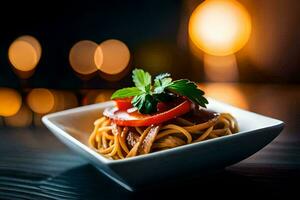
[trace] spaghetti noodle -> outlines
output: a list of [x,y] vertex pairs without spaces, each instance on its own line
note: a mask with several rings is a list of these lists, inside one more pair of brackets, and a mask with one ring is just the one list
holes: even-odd
[[150,74],[141,69],[134,69],[132,73],[132,77],[135,87],[131,87],[120,89],[114,92],[111,97],[115,102],[115,106],[105,109],[102,117],[94,122],[94,130],[90,136],[89,141],[90,146],[98,152],[108,158],[113,159],[122,159],[127,158],[176,147],[183,145],[220,137],[232,134],[238,132],[238,124],[234,117],[228,113],[217,113],[209,111],[205,109],[208,101],[204,96],[204,92],[193,82],[187,79],[173,80],[168,72],[157,75],[153,82]]
[[183,145],[202,141],[229,135],[238,132],[238,125],[236,120],[230,113],[222,113],[214,115],[210,120],[195,124],[192,120],[182,117],[178,117],[173,120],[167,122],[159,125],[153,125],[146,127],[135,127],[119,126],[114,123],[107,117],[102,117],[94,122],[94,129],[89,138],[89,144],[98,152],[108,158],[113,159],[123,159],[166,149],[172,148]]

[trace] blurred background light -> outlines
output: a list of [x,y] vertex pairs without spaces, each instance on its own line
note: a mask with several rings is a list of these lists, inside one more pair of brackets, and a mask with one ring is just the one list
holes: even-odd
[[42,114],[48,113],[54,110],[55,104],[55,98],[54,94],[51,90],[42,88],[35,88],[37,89],[32,89],[27,96],[27,102],[29,106],[31,109],[32,110],[37,113]]
[[113,94],[114,90],[100,90],[94,101],[94,103],[99,103],[107,101],[109,101],[112,94]]
[[101,89],[94,89],[92,90],[81,90],[81,93],[83,97],[81,101],[82,106],[83,105],[86,105],[103,102],[108,101],[109,101],[111,96],[114,91],[115,90]]
[[32,75],[34,69],[37,65],[41,57],[42,49],[40,44],[38,40],[31,36],[29,36],[25,35],[27,36],[22,36],[16,39],[10,46],[8,52],[8,57],[10,62],[16,71],[15,72],[22,78],[27,78]]
[[235,85],[228,84],[216,83],[213,83],[200,87],[204,89],[205,93],[205,95],[227,103],[244,109],[249,109],[249,103],[243,93],[239,88],[235,87],[232,87]]
[[226,56],[215,56],[207,54],[204,54],[204,70],[205,76],[207,81],[226,82],[232,82],[237,81],[239,80],[238,69],[236,58],[234,54]]
[[[298,76],[300,69],[298,27],[300,3],[296,0],[281,1],[277,0],[252,1],[246,0],[182,0],[176,1],[170,0],[138,3],[139,10],[135,7],[136,1],[124,2],[116,4],[109,1],[98,1],[94,0],[89,4],[71,4],[63,4],[58,7],[48,1],[56,12],[49,12],[44,9],[34,9],[34,2],[24,4],[19,10],[20,17],[16,18],[10,17],[10,8],[14,6],[13,2],[3,5],[2,19],[5,19],[2,29],[7,31],[3,31],[0,58],[1,63],[0,74],[4,74],[0,81],[1,85],[6,87],[17,88],[21,82],[22,87],[42,87],[64,89],[71,89],[117,87],[112,81],[118,81],[122,87],[130,83],[130,75],[121,78],[117,72],[112,72],[114,76],[110,76],[103,70],[87,75],[86,74],[97,70],[93,67],[82,76],[69,65],[69,56],[72,46],[82,38],[86,38],[97,42],[96,50],[91,52],[88,61],[94,63],[98,68],[102,68],[103,58],[102,48],[97,44],[109,38],[116,38],[126,43],[130,51],[129,68],[142,67],[154,74],[161,71],[169,71],[176,78],[184,77],[197,81],[211,80],[204,76],[204,53],[219,56],[220,52],[218,48],[222,48],[220,53],[235,54],[239,69],[239,81],[244,82],[267,83],[300,83]],[[24,45],[30,55],[24,58],[31,60],[35,63],[40,56],[35,44],[29,42],[25,39],[19,43],[18,36],[23,36],[25,32],[37,38],[42,46],[42,55],[37,67],[33,68],[35,75],[25,81],[17,79],[11,72],[12,68],[21,78],[28,77],[32,74],[32,70],[26,71],[17,71],[13,64],[15,59],[8,58],[8,51],[11,44],[11,52],[15,52],[15,46]],[[241,31],[237,33],[240,24],[248,24],[242,22],[245,15],[251,17],[251,35],[246,45],[239,51],[235,53],[228,45],[234,48],[241,35],[248,35]],[[188,42],[193,43],[199,52],[189,51]],[[212,53],[199,48],[202,42]],[[99,19],[110,19],[102,23],[99,27]],[[191,29],[195,30],[195,34],[189,34],[189,23]],[[201,35],[196,32],[199,28],[205,32]],[[222,8],[222,12],[216,12],[216,8]],[[239,34],[232,41],[233,34]],[[155,43],[157,47],[152,48],[151,43]],[[112,8],[121,12],[111,12]],[[36,11],[41,12],[36,19]],[[172,47],[164,48],[165,44]],[[221,17],[221,27],[218,22]],[[177,65],[179,58],[181,63]],[[228,4],[232,6],[223,6]]]
[[67,109],[72,108],[78,106],[78,102],[77,98],[74,93],[73,93],[69,91],[64,91],[52,90],[52,92],[55,98],[55,105],[53,109],[53,111],[58,111]]
[[22,103],[22,98],[21,96],[16,90],[7,88],[0,88],[0,116],[4,116],[6,117],[14,115],[18,112],[21,107]]
[[81,102],[82,105],[87,105],[95,103],[95,100],[98,95],[99,95],[100,91],[101,90],[97,90],[93,89],[94,90],[81,90],[82,97]]
[[29,106],[35,113],[42,114],[63,110],[71,108],[78,106],[78,102],[77,98],[75,94],[69,91],[49,90],[50,89],[40,88],[35,88],[37,89],[33,89],[28,93],[27,98],[27,102]]
[[[101,43],[95,52],[95,54],[94,59],[98,69],[104,73],[112,75],[117,74],[123,71],[128,66],[130,59],[130,52],[126,44],[119,40],[114,39],[110,39]],[[101,63],[100,57],[101,59],[101,50],[102,52],[103,56],[103,60]]]
[[128,66],[124,69],[124,70],[117,74],[108,74],[103,72],[99,70],[99,76],[103,79],[110,82],[114,82],[121,81],[126,75],[130,74],[132,67]]
[[220,56],[224,56],[232,54],[236,52],[242,48],[246,43],[250,37],[251,29],[251,20],[249,15],[247,11],[241,4],[234,0],[206,0],[197,7],[193,12],[190,18],[189,25],[189,35],[191,39],[195,44],[199,48],[205,52],[212,55]]
[[62,91],[64,98],[64,109],[66,109],[73,108],[78,106],[78,101],[77,97],[73,92],[67,91]]
[[[280,1],[278,0],[265,0],[263,1],[256,1],[252,3],[249,1],[245,1],[251,11],[251,14],[254,26],[251,34],[251,38],[247,44],[239,60],[248,61],[253,69],[259,71],[260,75],[269,79],[291,82],[295,78],[300,81],[298,77],[299,71],[299,65],[300,61],[299,56],[299,33],[300,33],[298,25],[299,21],[299,15],[300,5],[299,1],[293,0]],[[253,81],[250,77],[249,81]]]
[[6,126],[15,127],[27,127],[31,125],[33,120],[33,114],[32,112],[24,102],[23,104],[17,113],[11,116],[3,118]]
[[96,65],[97,69],[100,69],[103,63],[103,53],[102,49],[100,45],[98,45],[94,53],[94,61]]
[[[97,71],[97,69],[95,61],[95,53],[98,46],[95,42],[88,40],[84,40],[77,42],[71,49],[69,55],[69,60],[70,64],[74,71],[80,74],[84,75],[88,75],[93,73]],[[98,58],[97,56],[97,62],[100,62]],[[99,50],[97,54],[98,56],[99,54]]]

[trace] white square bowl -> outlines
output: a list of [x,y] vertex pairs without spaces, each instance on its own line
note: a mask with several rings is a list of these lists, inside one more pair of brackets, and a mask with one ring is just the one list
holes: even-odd
[[113,180],[128,190],[132,191],[139,187],[181,177],[190,174],[198,175],[207,173],[216,169],[220,169],[238,162],[248,157],[256,152],[272,141],[282,131],[284,124],[282,121],[243,110],[209,98],[209,109],[219,112],[228,112],[235,116],[240,126],[240,132],[235,134],[178,147],[171,149],[125,159],[123,160],[110,160],[99,154],[88,146],[88,138],[93,129],[93,122],[100,117],[104,109],[114,105],[112,101],[86,106],[76,108],[43,116],[43,123],[52,131],[55,136],[72,149],[88,159],[94,166]]

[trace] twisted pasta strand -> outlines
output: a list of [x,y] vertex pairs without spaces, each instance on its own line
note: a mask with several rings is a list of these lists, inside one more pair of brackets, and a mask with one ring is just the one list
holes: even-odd
[[[188,120],[183,118],[176,118],[175,123],[162,125],[161,127],[155,136],[153,141],[148,148],[150,148],[150,152],[162,150],[191,143],[199,142],[205,140],[211,139],[233,134],[239,131],[238,123],[232,115],[228,113],[219,113],[221,114],[203,123],[198,124],[194,124]],[[101,154],[110,159],[122,159],[139,155],[139,148],[149,133],[151,128],[151,126],[145,128],[145,129],[138,127],[134,128],[126,127],[121,127],[114,124],[106,117],[101,117],[94,122],[94,128],[89,138],[89,145]],[[133,131],[139,136],[138,140],[131,149],[127,143],[127,135]]]

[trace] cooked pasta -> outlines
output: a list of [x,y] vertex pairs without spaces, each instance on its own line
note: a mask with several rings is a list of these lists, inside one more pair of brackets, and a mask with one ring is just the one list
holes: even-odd
[[189,144],[233,134],[238,132],[238,125],[236,120],[230,113],[218,113],[207,110],[205,105],[209,103],[204,96],[205,93],[193,82],[187,79],[182,79],[173,81],[169,73],[163,73],[156,76],[153,82],[150,74],[141,69],[134,69],[132,73],[132,77],[135,87],[123,88],[114,92],[111,97],[116,105],[105,109],[102,117],[94,122],[94,129],[90,136],[89,141],[90,146],[98,152],[108,158],[113,159],[122,159],[150,153]]
[[135,127],[119,126],[114,123],[107,117],[102,117],[94,122],[94,129],[89,138],[89,144],[98,152],[108,158],[113,159],[122,159],[167,149],[192,143],[199,142],[236,133],[239,129],[236,119],[230,113],[221,113],[215,115],[210,119],[204,122],[195,124],[195,123],[183,117],[178,117],[173,120],[157,125],[153,125],[146,127]]

